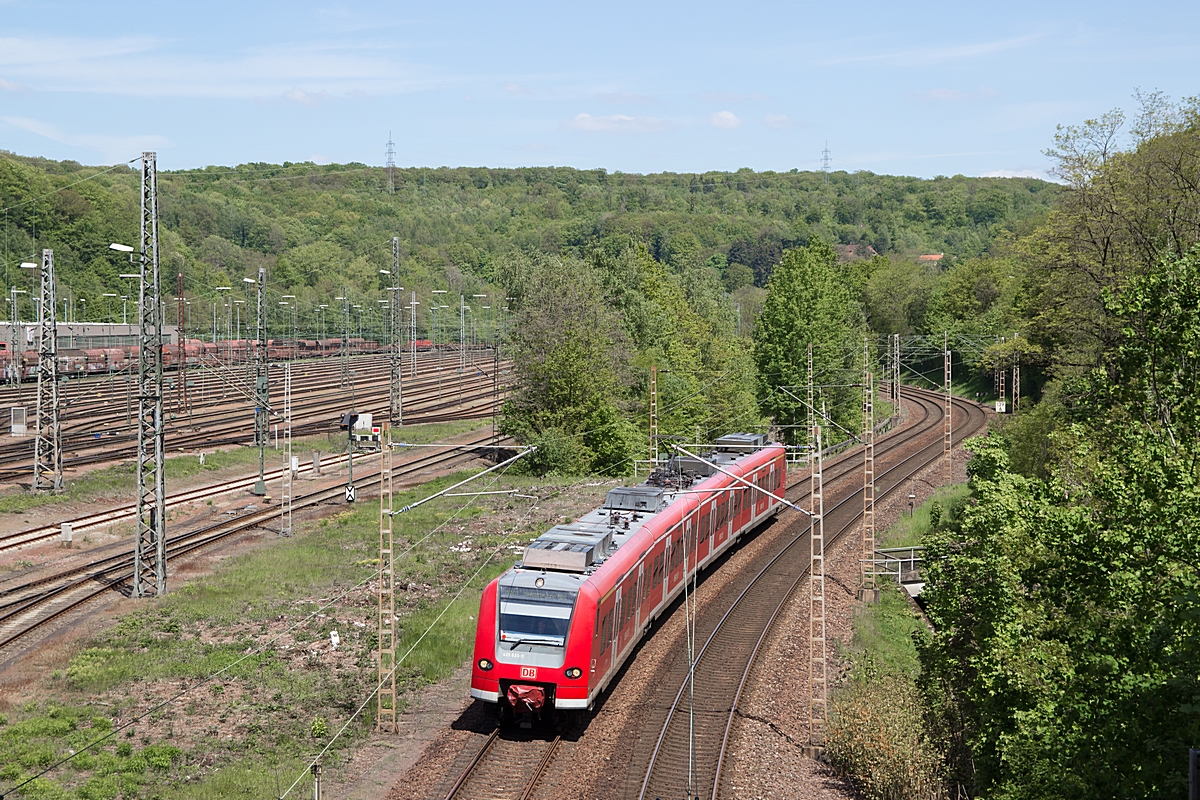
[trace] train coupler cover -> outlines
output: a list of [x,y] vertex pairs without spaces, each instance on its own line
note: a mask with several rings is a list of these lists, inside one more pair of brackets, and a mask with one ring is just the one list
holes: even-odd
[[544,687],[519,684],[510,685],[506,693],[507,700],[515,713],[539,713],[545,704],[545,692]]

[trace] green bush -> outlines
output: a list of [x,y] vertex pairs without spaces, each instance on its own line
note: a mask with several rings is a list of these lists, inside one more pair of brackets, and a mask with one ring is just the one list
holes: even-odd
[[869,680],[853,681],[833,696],[826,740],[826,756],[833,767],[856,782],[867,800],[924,800],[934,795],[938,783],[938,758],[935,750],[922,735],[922,706],[920,696],[912,679],[901,675],[888,675]]

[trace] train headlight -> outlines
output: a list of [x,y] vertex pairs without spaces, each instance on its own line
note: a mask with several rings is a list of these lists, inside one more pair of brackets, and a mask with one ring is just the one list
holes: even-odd
[[485,658],[481,658],[477,663],[478,667],[483,671],[489,671],[494,667],[493,663],[489,660]]
[[579,668],[568,668],[565,672],[566,677],[570,679],[579,679],[582,675],[582,670]]

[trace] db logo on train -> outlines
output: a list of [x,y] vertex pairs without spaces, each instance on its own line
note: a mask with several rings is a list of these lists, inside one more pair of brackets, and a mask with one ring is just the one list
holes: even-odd
[[522,666],[520,670],[520,677],[523,679],[537,679],[537,668],[529,666]]

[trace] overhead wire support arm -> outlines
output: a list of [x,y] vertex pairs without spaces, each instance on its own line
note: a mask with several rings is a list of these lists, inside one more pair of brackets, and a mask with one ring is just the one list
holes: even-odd
[[466,479],[426,497],[414,503],[386,513],[393,516],[408,512],[432,500],[445,495],[462,486],[483,476],[500,469],[537,450],[537,447],[532,447],[506,460],[484,470]]
[[813,513],[798,506],[785,498],[764,489],[710,461],[675,444],[670,444],[671,448],[690,458],[694,459],[729,477],[751,489],[761,493],[792,509],[810,517]]

